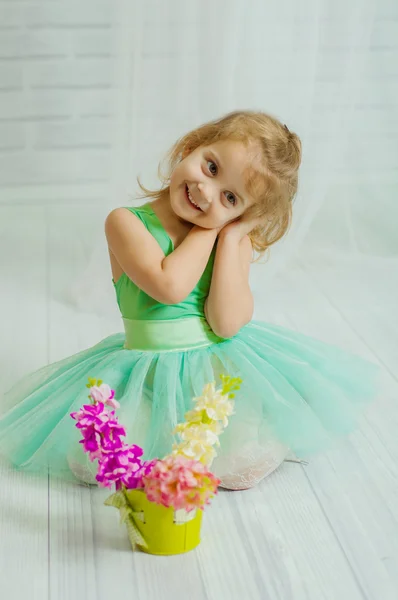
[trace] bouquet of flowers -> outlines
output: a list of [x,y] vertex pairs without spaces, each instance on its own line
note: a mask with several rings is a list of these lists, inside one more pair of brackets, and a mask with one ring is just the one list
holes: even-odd
[[[194,399],[193,409],[185,414],[185,422],[178,424],[174,432],[180,441],[173,445],[171,454],[161,459],[143,460],[143,449],[135,445],[128,445],[125,440],[126,430],[119,422],[115,412],[119,407],[114,390],[100,380],[90,379],[88,385],[90,402],[71,415],[82,435],[81,445],[92,461],[98,461],[97,480],[100,486],[116,489],[104,504],[120,509],[122,522],[126,523],[129,536],[133,549],[138,547],[145,551],[158,554],[170,554],[191,549],[198,544],[202,511],[216,493],[220,482],[209,469],[216,454],[215,447],[219,445],[219,436],[228,424],[228,419],[234,412],[234,392],[240,388],[241,379],[221,375],[222,385],[218,390],[213,382],[206,385],[201,396]],[[180,532],[169,529],[180,525]]]

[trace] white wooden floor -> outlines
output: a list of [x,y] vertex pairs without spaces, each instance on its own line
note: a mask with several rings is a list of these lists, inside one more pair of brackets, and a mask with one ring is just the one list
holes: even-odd
[[[259,314],[270,314],[273,320],[358,352],[384,364],[388,386],[379,401],[369,409],[358,432],[328,454],[317,457],[306,467],[288,463],[253,491],[221,493],[205,516],[202,546],[190,554],[167,558],[153,557],[130,551],[125,531],[118,526],[117,512],[102,505],[107,491],[33,480],[2,468],[0,475],[0,598],[39,600],[107,600],[113,596],[140,600],[242,600],[397,600],[398,596],[398,416],[397,392],[398,328],[381,307],[350,312],[331,294],[324,277],[299,266],[277,283]],[[85,253],[95,227],[100,232],[102,215],[95,206],[54,207],[4,206],[0,208],[1,318],[1,387],[7,388],[26,372],[78,351],[121,327],[116,316],[106,319],[77,312],[58,300]]]

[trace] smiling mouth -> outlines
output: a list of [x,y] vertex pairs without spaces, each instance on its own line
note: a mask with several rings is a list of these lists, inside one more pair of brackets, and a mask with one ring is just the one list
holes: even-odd
[[189,190],[188,185],[186,185],[185,188],[186,197],[191,206],[195,209],[199,211],[203,212],[202,210],[194,201]]

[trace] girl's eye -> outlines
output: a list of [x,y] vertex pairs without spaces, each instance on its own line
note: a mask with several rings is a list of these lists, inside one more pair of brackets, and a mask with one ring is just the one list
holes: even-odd
[[236,203],[236,199],[233,193],[229,192],[227,192],[226,191],[225,196],[227,200],[230,204],[235,205]]
[[216,175],[217,173],[217,166],[213,161],[209,160],[207,162],[209,172],[213,175]]

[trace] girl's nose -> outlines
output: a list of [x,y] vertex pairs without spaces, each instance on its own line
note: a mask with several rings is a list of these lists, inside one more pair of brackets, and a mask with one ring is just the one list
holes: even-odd
[[205,204],[210,205],[212,202],[212,197],[211,192],[208,187],[204,184],[203,183],[199,183],[197,187],[201,195],[202,200]]

